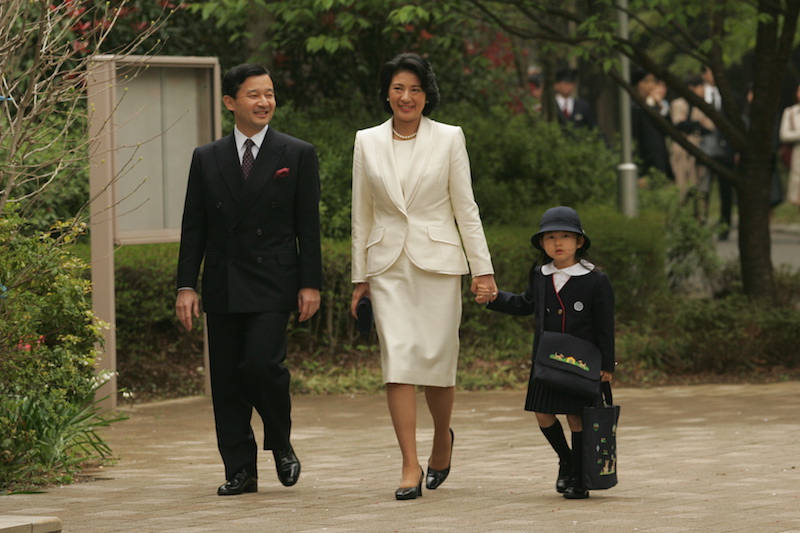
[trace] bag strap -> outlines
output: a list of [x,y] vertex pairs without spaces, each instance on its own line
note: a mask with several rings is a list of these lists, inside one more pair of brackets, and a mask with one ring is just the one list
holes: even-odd
[[537,300],[537,337],[540,337],[544,330],[545,302],[545,284],[546,280],[545,276],[541,274],[541,266],[536,266],[534,270],[534,280]]
[[610,381],[601,382],[600,387],[600,393],[597,397],[595,404],[598,406],[602,407],[604,404],[608,406],[613,406],[613,396]]

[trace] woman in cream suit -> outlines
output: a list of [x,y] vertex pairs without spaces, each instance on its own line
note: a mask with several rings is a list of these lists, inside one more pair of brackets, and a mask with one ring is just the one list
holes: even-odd
[[[354,316],[361,296],[370,296],[381,349],[381,360],[390,413],[403,458],[401,484],[395,493],[396,499],[414,499],[421,495],[423,477],[429,490],[437,488],[449,474],[454,436],[450,427],[459,344],[458,330],[461,317],[461,275],[472,273],[472,292],[483,286],[496,293],[491,259],[473,194],[465,138],[460,127],[441,124],[426,117],[439,103],[439,91],[428,62],[416,54],[400,54],[382,68],[380,93],[391,119],[382,124],[356,133],[354,152],[352,218],[352,281],[356,284],[350,308]],[[416,385],[424,386],[426,401],[434,423],[433,445],[425,476],[417,455],[416,432]]]

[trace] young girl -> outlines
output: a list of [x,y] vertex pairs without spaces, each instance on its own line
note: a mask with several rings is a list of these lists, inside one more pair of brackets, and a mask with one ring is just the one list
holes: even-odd
[[[538,277],[545,276],[545,316],[536,316],[537,323],[543,323],[544,330],[568,333],[594,343],[602,352],[601,381],[610,381],[614,370],[614,298],[609,278],[583,257],[590,246],[589,237],[584,233],[577,213],[570,207],[549,208],[542,217],[539,230],[531,239],[532,245],[542,252],[536,266],[531,269],[526,290],[521,295],[502,291],[496,293],[486,289],[477,291],[476,301],[487,304],[489,309],[514,315],[529,315],[537,313],[539,295],[536,290]],[[588,498],[589,494],[582,481],[582,411],[584,406],[592,405],[593,401],[559,391],[533,378],[534,373],[532,367],[525,408],[534,412],[541,430],[559,457],[559,467],[556,490],[568,499]],[[572,450],[569,446],[557,414],[565,414],[572,434]],[[533,349],[534,356],[540,340],[536,337]]]

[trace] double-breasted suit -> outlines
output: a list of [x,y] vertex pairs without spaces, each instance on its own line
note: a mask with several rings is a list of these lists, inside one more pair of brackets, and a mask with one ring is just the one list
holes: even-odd
[[[380,339],[384,381],[436,386],[454,386],[458,351],[458,327],[461,315],[460,280],[462,275],[470,273],[474,276],[493,274],[491,259],[474,197],[465,139],[460,127],[442,124],[422,116],[414,141],[393,141],[392,120],[357,133],[354,151],[352,221],[352,282],[369,282],[378,333]],[[407,142],[414,142],[409,159],[399,161],[396,150],[409,147]]]
[[319,181],[317,155],[312,145],[271,128],[267,130],[248,178],[244,180],[234,134],[197,148],[194,152],[190,169],[183,220],[177,282],[178,288],[196,289],[202,263],[202,305],[207,314],[212,388],[218,441],[228,480],[243,467],[251,476],[256,476],[256,445],[250,424],[253,406],[259,412],[265,427],[264,449],[283,449],[289,446],[290,425],[289,372],[283,364],[286,354],[286,329],[290,312],[297,310],[299,290],[303,288],[321,289],[322,274],[319,228]]

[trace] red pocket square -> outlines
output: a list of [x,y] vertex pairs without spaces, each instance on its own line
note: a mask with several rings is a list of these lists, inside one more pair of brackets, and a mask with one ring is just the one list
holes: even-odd
[[275,178],[281,178],[286,177],[290,174],[290,169],[285,167],[276,171],[274,175]]

